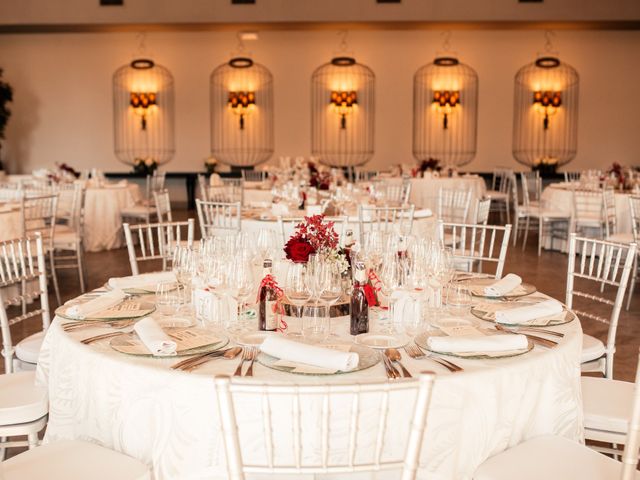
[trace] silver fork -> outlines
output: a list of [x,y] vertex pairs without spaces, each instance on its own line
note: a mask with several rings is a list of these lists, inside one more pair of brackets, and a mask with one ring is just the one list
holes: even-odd
[[384,353],[380,352],[380,354],[388,379],[394,379],[399,378],[399,372],[395,371],[395,369]]
[[242,368],[244,364],[244,362],[250,360],[250,349],[245,348],[242,353],[242,357],[233,375],[234,376],[242,376]]
[[412,344],[404,347],[405,352],[411,357],[415,359],[421,359],[428,358],[443,366],[452,372],[456,372],[463,371],[463,368],[453,363],[448,360],[434,356],[429,354],[425,354],[421,348],[416,344]]
[[110,332],[112,333],[103,334],[90,337],[86,338],[80,342],[86,345],[99,341],[126,334],[128,332]]
[[116,329],[126,328],[134,324],[135,320],[130,319],[128,320],[100,321],[80,321],[64,324],[62,329],[66,332],[70,332],[86,328],[99,327],[108,327]]
[[253,366],[258,354],[258,349],[254,347],[253,347],[249,349],[249,353],[250,361],[249,367],[244,375],[249,377],[253,376]]

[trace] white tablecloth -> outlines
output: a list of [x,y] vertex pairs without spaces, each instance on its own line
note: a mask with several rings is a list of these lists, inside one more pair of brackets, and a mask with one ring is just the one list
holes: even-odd
[[438,193],[440,189],[456,189],[471,190],[471,200],[469,212],[473,212],[474,207],[477,200],[485,196],[486,192],[486,186],[484,180],[480,177],[476,175],[447,178],[419,178],[411,179],[410,203],[416,205],[416,208],[430,208],[433,212],[437,212]]
[[139,186],[135,184],[115,185],[110,187],[96,188],[89,187],[86,191],[85,204],[85,250],[91,252],[113,249],[124,245],[124,236],[122,232],[122,223],[120,213],[123,208],[134,205],[140,198]]
[[4,241],[22,237],[22,224],[20,210],[14,210],[9,212],[0,212],[0,241]]
[[[96,442],[144,461],[153,467],[154,479],[226,479],[224,449],[220,433],[213,375],[233,373],[238,361],[214,360],[189,374],[168,369],[178,360],[129,357],[111,350],[107,342],[85,346],[79,340],[105,331],[89,329],[69,334],[61,329],[60,319],[56,317],[43,343],[37,374],[38,382],[48,385],[50,405],[49,421],[45,441],[80,439]],[[412,373],[431,368],[438,373],[431,403],[418,478],[433,480],[469,480],[476,467],[489,457],[530,438],[546,434],[556,434],[578,441],[582,439],[582,410],[579,363],[582,335],[579,321],[558,328],[566,334],[558,346],[550,350],[537,347],[526,355],[505,359],[483,360],[454,360],[466,369],[464,373],[450,374],[431,360],[414,360],[405,356],[404,364]],[[253,376],[264,381],[305,383],[326,381],[336,383],[385,379],[384,367],[380,364],[360,372],[330,377],[297,376],[275,371],[256,363]],[[402,448],[396,438],[409,427],[413,398],[406,394],[402,398],[392,397],[391,423],[385,448],[392,450]],[[245,439],[256,458],[262,455],[258,440],[262,432],[261,405],[243,402],[235,406],[250,418],[241,424],[256,434]],[[363,420],[358,455],[373,451],[376,438]],[[312,402],[302,405],[302,416],[319,422],[321,405]],[[350,478],[396,479],[396,474],[319,477],[337,479]],[[284,399],[276,411],[285,418],[290,418],[289,403]],[[346,319],[334,319],[333,332],[346,330]],[[334,412],[349,412],[350,404],[331,406]],[[331,438],[332,445],[347,445],[346,438]],[[311,448],[305,453],[313,458],[318,455],[318,448]],[[277,431],[278,435],[290,435],[291,431]]]
[[[549,185],[543,192],[541,197],[546,208],[550,208],[554,210],[558,210],[573,214],[573,206],[572,191],[569,184],[562,182]],[[615,198],[617,229],[617,233],[631,233],[631,216],[629,204],[629,194],[625,193],[615,192]]]

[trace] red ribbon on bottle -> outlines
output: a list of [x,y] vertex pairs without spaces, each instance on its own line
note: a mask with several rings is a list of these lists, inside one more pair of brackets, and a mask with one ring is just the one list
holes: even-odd
[[264,286],[270,288],[276,293],[276,301],[273,307],[275,316],[276,316],[278,323],[277,331],[283,333],[288,327],[288,325],[284,319],[284,291],[278,286],[277,282],[273,276],[270,274],[264,277],[260,284],[258,291],[258,296],[255,302],[259,303],[260,299],[260,292]]
[[368,272],[368,282],[363,288],[369,306],[378,306],[379,302],[377,297],[377,293],[381,290],[381,282],[379,278],[374,271],[370,269]]

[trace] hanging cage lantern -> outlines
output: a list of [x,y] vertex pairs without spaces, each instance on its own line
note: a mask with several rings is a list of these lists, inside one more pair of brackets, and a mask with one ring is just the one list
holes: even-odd
[[374,151],[374,138],[375,76],[370,68],[357,62],[353,57],[334,57],[329,63],[318,67],[312,75],[312,154],[318,157],[321,163],[334,167],[343,167],[363,165],[372,158]]
[[440,56],[431,63],[418,69],[414,77],[414,105],[413,150],[414,157],[419,161],[438,160],[441,165],[452,167],[459,167],[472,161],[476,153],[477,133],[478,77],[475,71],[452,56]]
[[247,57],[236,57],[214,69],[210,77],[211,153],[218,161],[231,166],[242,167],[254,166],[269,160],[274,151],[273,77],[268,69]]
[[117,158],[124,163],[133,164],[138,160],[153,161],[159,165],[171,160],[175,152],[174,110],[174,80],[169,70],[149,59],[135,59],[129,64],[123,66],[114,72],[113,81],[114,115],[114,149]]
[[579,76],[575,69],[554,56],[544,56],[520,69],[515,76],[514,122],[513,139],[513,156],[519,163],[533,167],[548,166],[556,167],[570,162],[577,154],[577,135]]

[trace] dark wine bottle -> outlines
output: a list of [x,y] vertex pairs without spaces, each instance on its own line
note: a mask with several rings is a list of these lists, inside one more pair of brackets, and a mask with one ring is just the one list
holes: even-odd
[[278,322],[275,310],[276,308],[277,294],[273,286],[274,281],[271,274],[272,262],[270,259],[265,259],[263,265],[263,279],[259,293],[259,329],[265,331],[275,331],[278,327]]
[[357,335],[369,332],[369,316],[368,305],[364,289],[367,280],[365,266],[363,262],[357,261],[353,267],[354,275],[354,287],[351,295],[350,306],[350,331],[351,335]]

